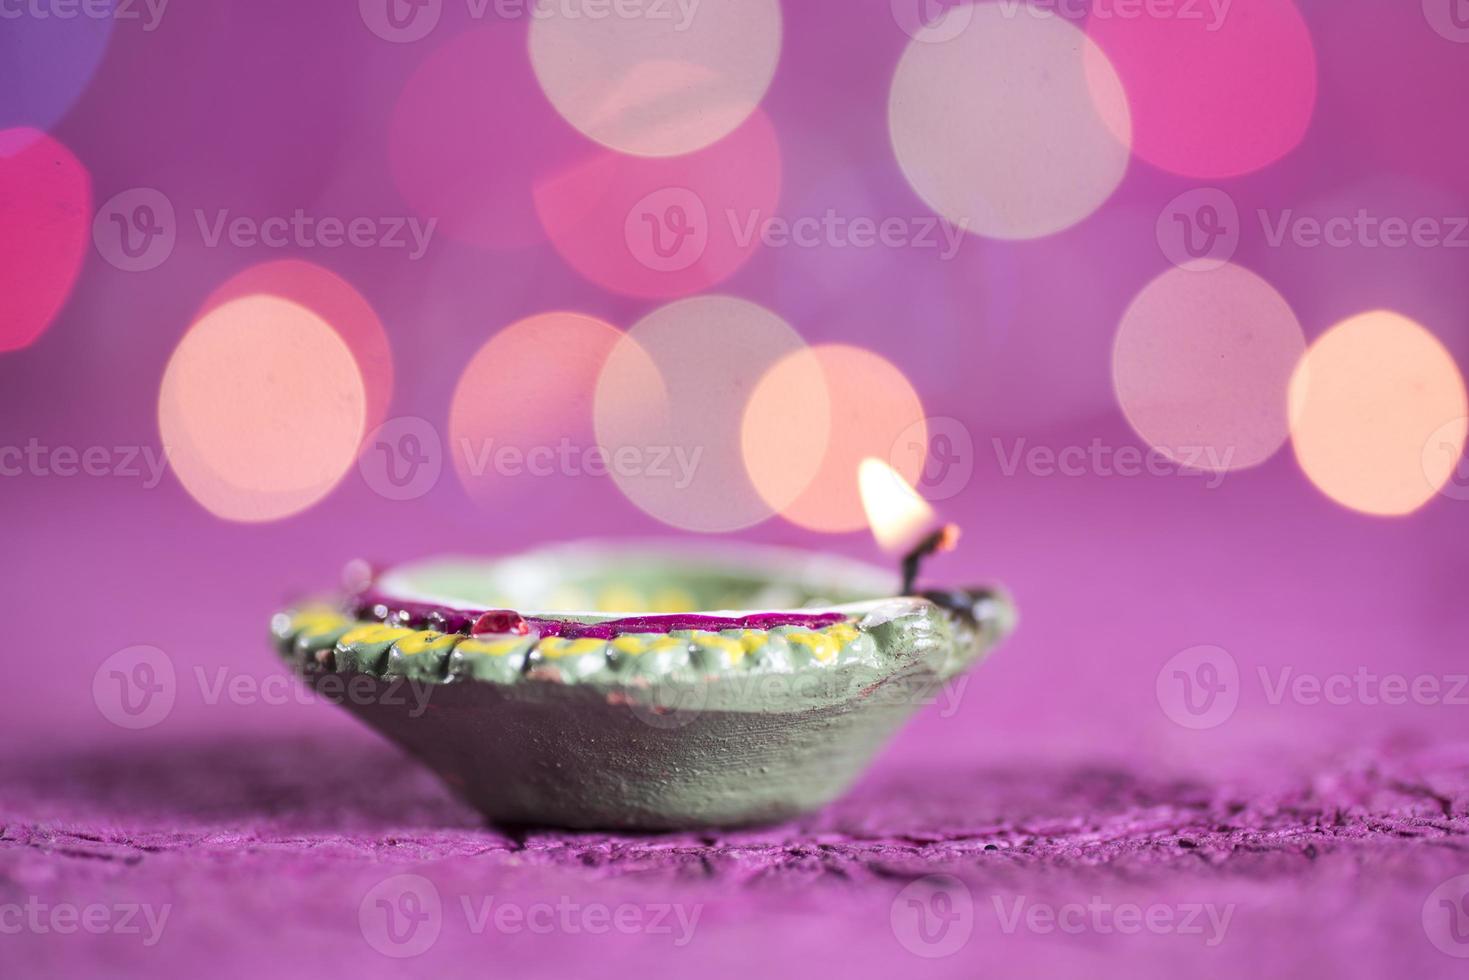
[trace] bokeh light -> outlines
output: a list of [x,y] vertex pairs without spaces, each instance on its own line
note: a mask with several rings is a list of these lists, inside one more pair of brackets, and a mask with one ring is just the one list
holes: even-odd
[[687,299],[659,308],[633,326],[609,357],[597,386],[595,413],[598,442],[612,455],[623,454],[630,465],[614,467],[612,476],[625,495],[641,509],[664,523],[684,530],[712,532],[735,531],[766,519],[774,512],[747,475],[741,449],[742,415],[755,387],[767,370],[805,345],[798,333],[773,312],[745,300],[715,295]]
[[1313,343],[1292,378],[1290,394],[1292,440],[1297,460],[1307,476],[1327,496],[1346,507],[1369,514],[1389,516],[1412,513],[1431,499],[1454,475],[1463,453],[1469,408],[1464,381],[1450,353],[1427,329],[1400,314],[1378,309],[1338,323]]
[[[1267,260],[1272,280],[1288,287],[1303,321],[1318,323],[1318,330],[1366,310],[1393,309],[1421,323],[1450,324],[1464,323],[1466,308],[1456,284],[1462,280],[1469,243],[1469,221],[1450,217],[1464,214],[1469,201],[1461,191],[1402,174],[1377,172],[1367,176],[1311,184],[1299,193],[1246,204],[1240,210],[1246,232],[1240,247],[1250,249],[1249,235],[1271,248]],[[1204,225],[1195,225],[1198,231],[1214,234]]]
[[742,422],[742,450],[750,478],[769,506],[793,523],[810,530],[832,533],[858,530],[868,526],[857,477],[862,461],[868,457],[888,461],[907,483],[916,485],[921,475],[928,441],[923,406],[916,392],[898,368],[875,353],[851,345],[817,345],[789,354],[765,373],[750,396]]
[[1131,106],[1131,144],[1138,157],[1167,171],[1200,179],[1223,178],[1256,171],[1282,157],[1301,141],[1313,114],[1317,92],[1317,62],[1309,30],[1292,0],[1234,0],[1226,6],[1197,5],[1197,16],[1181,16],[1182,6],[1172,5],[1173,16],[1145,12],[1125,17],[1119,4],[1104,16],[1094,10],[1086,29],[1097,45],[1089,55],[1089,72],[1100,103],[1109,104],[1116,77],[1120,77]]
[[1114,343],[1112,365],[1118,403],[1138,435],[1179,463],[1195,469],[1220,471],[1257,466],[1275,453],[1289,435],[1288,392],[1291,376],[1307,347],[1298,320],[1282,296],[1266,280],[1239,266],[1228,264],[1204,273],[1172,268],[1147,284],[1123,315]]
[[646,156],[681,155],[707,146],[736,129],[758,105],[769,84],[779,58],[782,28],[779,0],[704,0],[689,6],[659,0],[619,0],[603,17],[592,17],[579,5],[569,6],[549,0],[539,0],[530,28],[529,51],[534,71],[549,100],[571,125],[595,141],[620,152]]
[[[1128,168],[1130,127],[1126,97],[1104,58],[1079,29],[1058,16],[1013,16],[1003,4],[983,3],[973,6],[971,20],[962,32],[945,40],[914,37],[901,58],[890,91],[888,120],[893,149],[906,179],[931,208],[971,232],[1002,239],[1033,239],[1063,230],[1091,215],[1114,191]],[[947,18],[924,30],[942,30]]]
[[321,266],[300,259],[286,259],[257,264],[237,273],[214,290],[201,306],[200,315],[241,297],[260,294],[277,296],[295,303],[314,313],[339,333],[356,360],[366,388],[366,428],[370,431],[385,421],[394,386],[393,358],[386,333],[372,306],[345,280]]
[[568,508],[585,501],[592,490],[585,481],[605,478],[606,468],[595,443],[592,414],[597,381],[607,358],[624,334],[615,327],[594,317],[572,312],[548,312],[525,318],[501,330],[480,348],[465,367],[454,390],[449,417],[449,448],[457,475],[470,496],[482,505],[507,506],[534,496],[543,507],[551,499],[561,499]]
[[490,249],[516,249],[545,241],[531,196],[531,186],[540,173],[561,169],[586,155],[589,144],[551,111],[531,72],[524,47],[524,30],[508,22],[468,30],[433,51],[408,80],[395,106],[390,126],[389,158],[393,179],[401,195],[424,220],[437,220],[436,232],[459,242]]
[[86,169],[64,145],[49,136],[27,127],[0,131],[0,243],[0,295],[4,295],[5,313],[0,319],[0,352],[27,347],[45,331],[65,302],[81,268],[91,223],[91,179]]
[[86,8],[102,13],[83,16],[74,6],[70,17],[39,7],[40,15],[17,4],[0,19],[0,93],[0,127],[32,127],[25,135],[29,140],[61,120],[87,88],[108,47],[117,17],[114,9],[120,0],[90,0]]
[[340,335],[315,313],[277,296],[253,295],[231,301],[208,312],[191,327],[173,353],[164,374],[158,404],[160,434],[171,467],[187,491],[208,511],[227,520],[254,522],[277,520],[304,510],[329,493],[352,464],[364,433],[366,393],[356,362]]
[[689,155],[667,158],[634,157],[602,150],[539,182],[534,190],[537,212],[554,247],[571,266],[594,283],[619,293],[648,297],[676,297],[707,289],[732,275],[761,245],[759,226],[775,212],[781,190],[781,154],[776,132],[763,112],[757,111],[742,127],[714,145]]

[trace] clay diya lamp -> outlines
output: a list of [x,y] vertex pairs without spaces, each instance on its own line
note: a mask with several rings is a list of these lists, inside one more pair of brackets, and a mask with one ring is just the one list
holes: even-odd
[[953,545],[951,527],[924,535],[908,552],[901,577],[873,566],[806,552],[770,549],[579,544],[498,560],[446,557],[370,573],[357,566],[348,593],[333,603],[282,612],[271,623],[276,647],[305,681],[423,762],[491,821],[503,825],[640,830],[736,826],[784,820],[816,809],[846,791],[885,741],[945,683],[989,652],[1014,624],[1013,606],[1003,592],[985,588],[913,592],[912,581],[925,554]]

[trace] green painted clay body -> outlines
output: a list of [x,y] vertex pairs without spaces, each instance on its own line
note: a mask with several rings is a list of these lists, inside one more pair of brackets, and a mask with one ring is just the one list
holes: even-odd
[[[273,624],[277,645],[308,681],[326,693],[342,690],[342,674],[354,675],[355,694],[340,700],[357,716],[421,760],[491,820],[502,824],[648,830],[751,824],[785,819],[817,808],[843,792],[901,723],[933,698],[940,686],[993,646],[1014,620],[1008,601],[997,596],[968,613],[945,609],[919,597],[824,606],[847,616],[824,630],[781,626],[770,630],[679,631],[591,640],[506,636],[470,637],[357,622],[325,611],[285,614]],[[698,569],[673,560],[665,565],[672,582],[697,585]],[[757,562],[751,576],[779,574]]]

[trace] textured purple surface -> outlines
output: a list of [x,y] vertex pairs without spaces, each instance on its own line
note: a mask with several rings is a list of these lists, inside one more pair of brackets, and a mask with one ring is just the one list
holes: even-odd
[[[850,975],[1181,975],[1462,975],[1464,963],[1435,947],[1424,924],[1443,912],[1429,898],[1440,884],[1469,870],[1469,746],[1433,747],[1416,739],[1338,758],[1303,774],[1286,766],[1208,782],[1072,761],[935,770],[882,767],[846,800],[801,824],[718,835],[504,834],[487,828],[394,750],[362,736],[333,739],[253,735],[231,740],[133,743],[125,750],[59,750],[4,764],[0,872],[6,903],[170,907],[154,944],[145,923],[138,934],[22,930],[0,940],[16,975],[115,975],[189,969],[220,975],[416,974],[498,976],[674,969],[685,975],[763,975],[791,967]],[[372,896],[400,895],[405,873],[429,880],[442,901],[437,938],[416,958],[400,960],[379,953]],[[905,885],[941,873],[958,878],[945,892],[973,899],[973,934],[951,955],[939,958],[903,924]],[[587,933],[586,909],[636,908],[643,931]],[[1068,931],[1011,922],[1016,910],[1073,908]],[[1173,925],[1124,933],[1128,903]],[[497,928],[494,910],[508,905],[531,917]]]
[[[27,637],[0,645],[10,695],[0,721],[0,976],[369,976],[399,971],[359,930],[358,907],[375,883],[404,872],[431,878],[452,910],[435,945],[407,967],[419,975],[858,975],[1445,975],[1465,970],[1425,934],[1433,889],[1463,872],[1464,753],[1434,747],[1465,734],[1465,476],[1417,514],[1390,522],[1347,512],[1310,487],[1288,452],[1226,479],[1120,469],[1116,455],[1144,447],[1115,404],[1110,354],[1118,320],[1141,288],[1169,266],[1156,235],[1160,214],[1201,183],[1136,162],[1108,206],[1075,228],[1035,243],[968,240],[950,262],[924,249],[765,248],[718,289],[769,306],[814,343],[860,344],[888,358],[910,378],[961,465],[934,472],[943,515],[967,529],[962,547],[932,563],[925,586],[1003,581],[1021,605],[1021,630],[966,690],[926,711],[853,795],[808,825],[723,839],[500,837],[339,711],[298,702],[266,647],[262,624],[294,596],[327,588],[353,556],[390,563],[447,551],[507,551],[591,535],[669,533],[602,478],[505,479],[503,504],[478,505],[460,488],[447,453],[450,394],[466,360],[507,324],[548,309],[580,310],[626,328],[658,306],[590,283],[546,245],[490,253],[440,238],[419,263],[394,250],[209,247],[195,216],[406,216],[389,165],[393,104],[431,54],[476,24],[453,2],[433,38],[401,45],[373,36],[353,3],[173,3],[159,31],[119,22],[105,53],[86,43],[53,62],[96,79],[61,120],[49,74],[4,97],[38,115],[90,170],[97,205],[133,188],[158,188],[177,208],[179,242],[163,266],[126,273],[92,251],[66,307],[35,345],[0,357],[0,448],[107,452],[108,474],[66,476],[42,465],[0,481],[6,622]],[[287,256],[318,262],[357,287],[386,325],[398,380],[390,414],[425,419],[444,437],[443,475],[421,498],[384,497],[365,466],[312,511],[265,526],[222,522],[197,505],[159,462],[158,387],[169,357],[203,300],[243,268]],[[1221,182],[1244,220],[1235,260],[1276,285],[1313,341],[1341,318],[1380,307],[1414,316],[1469,365],[1469,290],[1463,249],[1273,244],[1257,219],[1469,215],[1469,128],[1461,124],[1469,48],[1438,34],[1425,16],[1450,2],[1302,1],[1320,71],[1317,111],[1302,146],[1268,170]],[[782,62],[763,107],[781,138],[781,218],[930,216],[896,167],[884,119],[892,70],[909,40],[883,0],[787,1]],[[472,934],[457,904],[462,895],[511,901],[702,902],[695,940],[676,948],[667,935]],[[1036,902],[1236,903],[1225,940],[1211,949],[1197,935],[1005,932],[990,894]],[[924,961],[901,943],[889,920],[901,888],[931,871],[961,875],[977,909],[974,937],[954,957]],[[34,899],[51,903],[173,903],[163,939],[11,930],[5,906]],[[1199,731],[1179,711],[1170,658],[1205,646],[1238,669],[1237,702]],[[169,703],[146,732],[121,728],[111,658],[141,645],[166,669]],[[872,559],[867,535],[820,536],[773,521],[743,537]],[[1438,693],[1403,704],[1371,688],[1328,702],[1320,686],[1364,673],[1433,682]],[[1058,454],[1100,448],[1107,463],[1074,476],[1054,466]],[[509,91],[531,91],[524,66],[504,64]],[[475,104],[469,91],[444,105],[446,121]]]

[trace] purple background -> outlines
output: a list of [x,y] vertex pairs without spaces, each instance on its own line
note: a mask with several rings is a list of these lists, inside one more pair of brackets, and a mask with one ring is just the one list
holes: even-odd
[[[1013,819],[992,779],[1083,823],[1095,800],[1066,788],[1076,772],[1115,766],[1148,783],[1180,777],[1312,786],[1312,774],[1391,744],[1452,746],[1465,738],[1465,705],[1271,704],[1256,670],[1448,676],[1466,671],[1466,504],[1443,496],[1406,519],[1367,518],[1331,502],[1302,476],[1289,451],[1210,490],[1203,478],[1005,475],[992,443],[1141,445],[1114,404],[1108,355],[1127,302],[1167,265],[1153,231],[1166,202],[1201,183],[1225,187],[1244,210],[1325,207],[1417,216],[1469,214],[1469,132],[1461,120],[1469,51],[1433,33],[1416,2],[1302,2],[1320,62],[1316,114],[1301,146],[1265,171],[1227,181],[1197,182],[1135,162],[1106,206],[1076,227],[1036,243],[967,240],[953,263],[912,251],[760,250],[716,291],[753,299],[783,314],[809,342],[855,343],[884,355],[910,378],[930,415],[959,419],[974,439],[973,479],[939,509],[967,531],[961,549],[929,566],[931,581],[1004,581],[1023,610],[1020,632],[971,678],[955,713],[929,708],[888,750],[858,798],[893,808],[889,792],[911,794],[905,834],[929,808],[980,823]],[[436,488],[412,502],[384,500],[354,470],[319,506],[275,524],[228,524],[199,507],[170,475],[150,490],[137,478],[4,477],[5,619],[19,635],[0,654],[12,687],[0,729],[11,763],[37,753],[79,781],[55,793],[23,780],[4,816],[63,869],[47,872],[34,856],[5,862],[10,892],[115,901],[132,887],[121,872],[73,874],[50,833],[68,820],[108,841],[173,830],[241,836],[244,855],[320,835],[316,857],[248,859],[227,847],[147,878],[145,893],[219,912],[213,923],[191,915],[150,958],[117,949],[126,964],[158,970],[171,942],[178,961],[269,922],[283,931],[238,962],[298,949],[307,969],[354,956],[374,972],[394,965],[348,940],[318,948],[307,917],[340,915],[347,936],[364,883],[430,858],[463,889],[505,882],[514,853],[485,844],[496,871],[478,879],[441,835],[480,833],[433,785],[395,774],[367,804],[331,771],[338,757],[362,777],[403,764],[343,713],[312,704],[207,701],[195,668],[262,680],[280,671],[264,640],[268,615],[293,594],[333,584],[347,557],[395,561],[447,550],[498,551],[590,535],[670,533],[603,480],[577,480],[575,509],[549,508],[522,494],[514,515],[475,506],[447,466]],[[386,160],[388,124],[395,95],[424,56],[468,25],[454,2],[430,39],[395,46],[368,32],[352,3],[257,2],[171,5],[156,32],[120,22],[89,85],[64,117],[38,120],[91,171],[95,203],[137,185],[162,189],[181,212],[179,246],[161,267],[137,274],[114,269],[91,248],[67,306],[32,347],[0,356],[0,445],[157,446],[156,398],[164,364],[207,294],[250,264],[295,254],[340,273],[372,303],[390,337],[398,381],[390,413],[443,422],[461,365],[499,328],[545,309],[581,310],[626,328],[660,301],[616,296],[584,280],[547,245],[487,252],[439,236],[420,262],[393,251],[204,248],[187,212],[196,207],[254,214],[405,215]],[[907,40],[883,2],[787,2],[782,60],[763,105],[782,142],[784,208],[901,216],[929,213],[896,170],[883,121],[891,72]],[[996,936],[936,965],[905,955],[886,926],[890,898],[904,882],[870,874],[824,898],[749,898],[744,877],[700,885],[665,867],[670,885],[711,904],[715,921],[694,964],[748,973],[775,957],[884,975],[934,966],[965,973],[992,962],[1098,973],[1109,942]],[[1263,275],[1288,299],[1310,340],[1345,316],[1382,306],[1413,316],[1469,365],[1469,266],[1456,249],[1269,248],[1250,221],[1235,261]],[[288,769],[252,769],[260,793],[225,792],[214,809],[164,803],[182,784],[157,776],[158,798],[76,790],[150,768],[204,775],[212,747],[260,745],[260,758],[290,760],[283,743],[327,756],[313,771],[344,794],[340,804],[308,787],[313,819],[294,822],[269,803],[298,785]],[[1398,858],[1373,904],[1299,926],[1381,930],[1370,957],[1337,963],[1367,971],[1409,961],[1422,974],[1456,967],[1423,937],[1416,903],[1469,863]],[[1258,868],[1195,888],[1223,887],[1259,924],[1198,969],[1271,962],[1262,949],[1304,941],[1270,926],[1270,910],[1353,889],[1359,862],[1345,858],[1331,875],[1281,881]],[[137,643],[163,649],[178,672],[177,703],[162,724],[138,733],[113,726],[92,701],[92,675],[111,653]],[[1237,711],[1216,728],[1191,732],[1168,719],[1154,690],[1160,668],[1177,652],[1205,643],[1229,650],[1244,678]],[[643,895],[636,868],[571,858],[518,868],[507,893]],[[868,535],[819,536],[773,520],[739,537],[876,558]],[[30,968],[80,969],[86,937],[3,937],[24,947]],[[607,972],[648,968],[661,951],[652,943],[584,947],[574,957]],[[494,973],[490,940],[459,937],[434,952],[442,969]],[[1161,972],[1184,968],[1198,949],[1158,943],[1135,951]],[[517,975],[553,961],[554,938],[505,955]],[[313,885],[324,852],[337,861],[397,861],[405,866],[331,873]],[[823,832],[851,840],[852,825],[814,825],[774,837],[816,847]],[[404,826],[439,843],[388,855],[381,841]],[[1122,877],[1075,887],[1138,896],[1154,886]],[[962,806],[947,781],[975,789]],[[1163,882],[1158,895],[1197,894]]]

